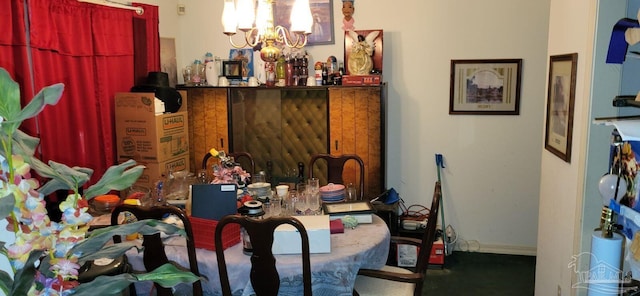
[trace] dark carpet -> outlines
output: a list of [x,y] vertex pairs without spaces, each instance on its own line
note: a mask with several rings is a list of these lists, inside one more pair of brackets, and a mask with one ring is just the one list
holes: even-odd
[[490,295],[498,295],[503,296],[516,295],[521,296],[534,295],[535,271],[536,256],[530,256],[494,254],[471,252],[454,252],[445,258],[444,268],[430,268],[427,272],[427,277],[423,288],[422,295],[473,295],[477,296]]

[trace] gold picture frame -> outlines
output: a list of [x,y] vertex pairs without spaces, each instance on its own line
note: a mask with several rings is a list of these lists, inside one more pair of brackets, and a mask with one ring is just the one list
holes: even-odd
[[547,106],[545,132],[545,149],[567,162],[571,160],[572,135],[574,111],[577,65],[578,53],[570,53],[572,54],[555,55],[550,57],[548,84]]

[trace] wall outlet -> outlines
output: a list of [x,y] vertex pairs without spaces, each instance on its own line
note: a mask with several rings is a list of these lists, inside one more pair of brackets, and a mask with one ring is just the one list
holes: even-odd
[[180,15],[184,15],[186,12],[186,8],[185,4],[178,4],[177,7],[177,14]]

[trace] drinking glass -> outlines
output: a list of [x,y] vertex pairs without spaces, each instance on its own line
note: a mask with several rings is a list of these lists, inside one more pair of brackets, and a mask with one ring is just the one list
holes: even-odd
[[260,183],[262,183],[266,182],[266,178],[265,174],[262,173],[264,172],[259,172],[258,174],[254,174],[252,177],[252,178],[251,182],[255,184]]
[[312,192],[316,192],[319,191],[319,179],[314,177],[315,178],[309,178],[307,182],[308,189]]
[[345,197],[346,201],[355,201],[357,198],[357,192],[355,187],[353,183],[349,183],[345,190]]
[[319,191],[311,192],[313,191],[308,190],[306,196],[306,202],[308,209],[308,214],[311,215],[315,215],[319,214],[320,208],[320,196]]
[[274,194],[271,198],[269,204],[269,212],[270,216],[275,217],[279,217],[282,213],[282,199],[276,194]]

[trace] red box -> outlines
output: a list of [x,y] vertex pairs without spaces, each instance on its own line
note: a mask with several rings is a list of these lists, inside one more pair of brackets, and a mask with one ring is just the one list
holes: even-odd
[[366,85],[380,85],[381,81],[381,75],[346,75],[342,77],[342,84],[343,86]]
[[[203,248],[209,250],[215,251],[215,231],[218,221],[194,217],[189,217],[192,228],[196,248]],[[223,250],[228,248],[240,242],[240,225],[235,223],[230,223],[225,226],[222,234]]]
[[[405,267],[415,267],[416,265],[419,247],[414,246],[410,245],[398,244],[397,260],[398,266]],[[431,251],[429,259],[429,265],[444,265],[444,260],[445,256],[443,240],[440,238],[436,241],[434,241]],[[409,248],[404,251],[399,250],[404,247]]]
[[445,251],[444,250],[444,244],[441,238],[439,239],[433,243],[429,260],[429,264],[433,264],[442,265],[444,264]]

